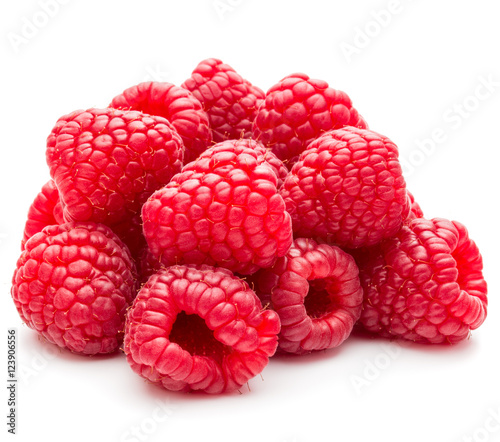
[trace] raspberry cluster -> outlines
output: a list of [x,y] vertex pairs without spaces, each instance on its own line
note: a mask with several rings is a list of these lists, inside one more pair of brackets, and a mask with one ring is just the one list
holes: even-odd
[[391,339],[403,339],[424,344],[456,344],[484,322],[487,312],[487,286],[482,273],[482,256],[462,223],[438,218],[426,219],[420,206],[406,187],[395,144],[386,136],[370,130],[347,94],[299,72],[285,77],[265,93],[219,59],[204,59],[181,86],[159,81],[136,84],[108,101],[109,107],[78,110],[58,119],[47,139],[46,158],[50,176],[29,208],[10,292],[22,320],[49,342],[79,354],[92,355],[123,351],[134,373],[169,390],[220,393],[236,390],[262,371],[276,352],[299,355],[337,347],[358,330]]

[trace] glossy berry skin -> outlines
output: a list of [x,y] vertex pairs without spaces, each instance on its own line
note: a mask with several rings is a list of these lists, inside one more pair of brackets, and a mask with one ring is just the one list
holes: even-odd
[[76,353],[91,355],[114,352],[122,342],[125,314],[135,295],[135,266],[127,248],[106,225],[89,223],[69,223],[48,226],[28,240],[16,266],[12,281],[11,294],[21,319],[31,328],[35,330],[50,342]]
[[135,216],[139,216],[142,205],[153,192],[167,183],[175,173],[179,171],[182,165],[184,147],[181,139],[171,124],[163,117],[147,115],[137,111],[122,111],[110,108],[76,111],[59,119],[48,138],[46,156],[51,175],[57,186],[63,206],[63,214],[66,221],[90,221],[102,223],[110,226],[127,221]]
[[271,149],[289,168],[293,165],[303,150],[316,138],[326,131],[347,126],[351,126],[366,129],[368,125],[353,107],[351,100],[347,94],[329,87],[325,81],[313,79],[302,73],[296,73],[286,77],[270,88],[266,94],[265,99],[256,116],[253,127],[253,137]]
[[26,242],[30,237],[39,232],[45,227],[51,225],[60,224],[64,222],[62,205],[61,204],[58,191],[54,181],[51,179],[43,185],[41,190],[36,196],[29,208],[26,221],[21,244],[21,249],[24,250],[24,246]]
[[185,147],[184,164],[197,158],[199,154],[212,145],[212,135],[209,123],[209,119],[200,102],[193,94],[186,89],[167,82],[159,82],[152,81],[140,83],[127,89],[112,99],[110,107],[126,110],[136,110],[147,114],[161,116],[169,121],[181,137]]
[[358,268],[353,258],[338,247],[321,244],[306,238],[300,238],[295,240],[287,255],[278,259],[273,267],[261,270],[249,278],[264,305],[269,303],[270,307],[278,313],[281,323],[281,331],[279,337],[279,349],[287,353],[302,354],[317,350],[322,350],[339,346],[349,337],[355,323],[360,316],[363,300],[363,293],[360,282]]
[[[184,170],[189,170],[208,171],[212,165],[219,167],[224,161],[224,164],[230,164],[231,158],[235,155],[249,154],[257,159],[258,164],[265,164],[270,167],[276,176],[277,180],[277,187],[280,188],[289,171],[282,161],[275,156],[270,150],[265,148],[262,144],[256,141],[248,139],[239,139],[237,140],[228,140],[218,143],[200,155],[193,164],[185,165]],[[217,153],[217,162],[214,162],[212,157]]]
[[294,237],[308,237],[349,249],[375,245],[385,238],[393,236],[400,229],[410,210],[406,187],[398,157],[398,150],[395,144],[386,137],[369,130],[347,127],[326,133],[312,142],[300,156],[298,162],[293,166],[280,190],[288,211],[292,217]]
[[410,222],[394,237],[386,240],[374,248],[359,261],[361,279],[365,294],[363,309],[359,324],[365,330],[389,338],[400,338],[426,344],[455,343],[467,338],[471,331],[479,327],[487,316],[487,286],[482,273],[482,257],[476,245],[469,237],[467,230],[461,223],[438,218],[430,220],[419,218]]
[[228,269],[194,265],[165,268],[152,275],[139,292],[128,315],[125,333],[124,351],[134,372],[150,381],[169,390],[180,391],[197,390],[213,394],[234,391],[262,371],[276,350],[279,319],[275,312],[263,309],[259,299],[243,280],[235,277]]
[[271,266],[279,256],[283,256],[292,244],[292,229],[290,215],[286,212],[283,200],[277,191],[278,180],[276,172],[259,150],[245,147],[247,140],[231,140],[214,146],[203,153],[197,161],[189,163],[163,188],[154,193],[143,206],[142,211],[144,235],[152,254],[166,266],[185,263],[217,265],[242,274],[251,274],[259,269]]
[[200,62],[187,80],[181,86],[190,91],[203,105],[204,109],[209,116],[213,139],[217,143],[230,139],[250,138],[252,134],[252,125],[259,107],[263,100],[265,94],[261,89],[253,85],[239,74],[230,66],[215,58],[210,58]]

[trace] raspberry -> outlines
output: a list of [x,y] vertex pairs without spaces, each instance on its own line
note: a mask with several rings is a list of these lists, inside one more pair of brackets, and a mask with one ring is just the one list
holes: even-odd
[[126,310],[135,295],[135,270],[133,261],[126,247],[109,228],[101,224],[89,223],[69,223],[48,226],[28,240],[19,259],[13,276],[11,294],[21,319],[31,328],[35,330],[52,343],[78,353],[89,355],[114,352],[121,344]]
[[203,266],[177,266],[164,269],[153,275],[139,292],[128,314],[125,332],[124,350],[133,371],[151,382],[161,385],[168,390],[181,391],[199,390],[209,393],[221,393],[237,389],[262,371],[276,350],[279,319],[275,312],[263,309],[260,301],[246,283],[225,269]]
[[39,232],[45,227],[51,225],[64,223],[62,212],[62,208],[57,188],[53,180],[50,180],[43,185],[41,190],[37,195],[29,208],[22,239],[21,246],[21,250],[24,250],[25,243],[30,237]]
[[427,344],[446,343],[453,344],[464,339],[485,320],[487,312],[487,286],[482,273],[482,257],[475,243],[470,239],[466,228],[460,223],[437,218],[430,220],[420,218],[412,221],[394,237],[386,240],[372,250],[360,267],[360,276],[365,293],[363,310],[359,323],[365,330],[386,337],[395,337]]
[[306,148],[309,143],[326,131],[343,127],[348,125],[366,129],[368,125],[353,107],[350,99],[346,93],[330,88],[325,81],[313,79],[302,73],[296,73],[286,77],[269,89],[265,97],[265,101],[259,109],[253,125],[253,137],[272,149],[274,153],[290,167],[294,164],[301,152]]
[[281,324],[281,332],[279,336],[279,348],[286,352],[300,354],[339,346],[350,334],[361,313],[363,294],[359,278],[357,265],[351,256],[337,247],[317,243],[310,239],[300,238],[295,240],[288,253],[277,261],[272,268],[261,270],[249,278],[255,285],[256,291],[263,303],[269,302],[271,306],[279,315]]
[[291,220],[282,198],[277,192],[277,180],[276,173],[258,149],[241,148],[248,144],[247,140],[223,142],[209,149],[194,162],[188,164],[164,187],[153,194],[143,206],[142,213],[144,235],[152,254],[166,266],[183,263],[217,265],[242,274],[250,274],[262,268],[271,266],[278,257],[286,253],[292,242]]
[[190,76],[181,86],[191,92],[202,104],[209,117],[213,140],[217,143],[229,139],[251,138],[252,134],[252,125],[259,107],[265,95],[263,91],[243,78],[230,66],[217,59],[212,58],[201,61]]
[[135,216],[139,216],[141,206],[151,193],[166,184],[174,174],[181,170],[183,155],[183,145],[180,137],[168,121],[162,117],[146,115],[136,111],[122,111],[114,109],[92,109],[85,111],[76,111],[59,119],[48,138],[46,156],[51,175],[58,187],[64,210],[64,218],[68,221],[90,221],[102,223],[110,226],[127,221]]
[[308,237],[348,248],[354,248],[373,245],[397,233],[409,212],[409,200],[407,196],[406,186],[398,159],[398,151],[396,145],[387,138],[372,131],[350,127],[346,127],[326,133],[312,142],[300,156],[298,161],[292,168],[280,190],[288,210],[292,217],[294,236],[299,237]]
[[[218,166],[222,160],[220,153],[227,152],[231,158],[235,155],[246,153],[253,155],[257,154],[257,159],[260,164],[264,163],[271,167],[277,178],[277,187],[280,187],[288,172],[283,163],[270,151],[264,148],[261,144],[251,140],[246,140],[230,140],[219,143],[200,155],[194,163],[184,166],[183,171],[190,170],[195,170],[201,172],[209,172],[213,166],[213,157],[216,152],[218,155]],[[137,261],[138,271],[141,281],[145,281],[152,274],[161,268],[162,264],[151,252],[146,246],[145,250],[140,251]]]
[[183,140],[185,148],[184,159],[185,164],[197,158],[199,154],[212,144],[212,137],[208,117],[200,102],[192,93],[185,89],[166,82],[144,82],[126,89],[122,94],[114,97],[110,106],[118,109],[137,110],[147,114],[162,116],[168,120],[177,131]]

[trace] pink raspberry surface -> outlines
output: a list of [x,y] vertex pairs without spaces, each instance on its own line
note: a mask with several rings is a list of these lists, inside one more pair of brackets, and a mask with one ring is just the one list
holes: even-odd
[[163,117],[147,115],[137,111],[122,111],[114,109],[90,109],[85,111],[76,111],[59,119],[47,140],[46,157],[51,176],[58,187],[66,221],[93,221],[112,226],[126,221],[140,214],[141,206],[153,192],[168,182],[174,174],[181,169],[183,157],[183,143],[173,126]]
[[300,354],[336,347],[347,339],[360,315],[363,301],[363,293],[360,282],[358,268],[353,258],[338,247],[325,244],[318,244],[310,239],[300,238],[295,240],[287,254],[278,260],[272,268],[261,270],[249,278],[254,285],[257,293],[264,304],[270,303],[271,308],[277,312],[280,318],[281,330],[279,337],[279,348],[286,352]]
[[365,293],[363,309],[359,323],[365,330],[389,338],[400,338],[426,344],[450,343],[454,344],[468,337],[471,331],[479,327],[487,316],[487,285],[482,273],[482,258],[477,246],[469,237],[467,229],[461,223],[438,218],[428,220],[420,218],[412,221],[394,237],[386,240],[364,257],[364,262],[360,263],[360,276]]
[[271,149],[286,164],[291,167],[310,142],[326,131],[347,126],[352,126],[364,129],[368,127],[363,119],[353,107],[351,100],[346,93],[330,88],[327,82],[309,78],[306,74],[296,73],[286,77],[270,88],[266,94],[264,102],[259,109],[253,125],[253,137]]
[[372,131],[350,127],[346,127],[326,133],[312,142],[300,156],[298,161],[292,168],[280,190],[288,211],[292,217],[294,237],[308,237],[347,248],[354,248],[373,245],[397,233],[410,210],[406,187],[398,157],[398,150],[395,144],[386,137]]
[[197,158],[199,154],[212,145],[212,136],[207,113],[203,109],[202,104],[190,91],[167,82],[144,82],[127,89],[121,94],[113,98],[110,107],[120,109],[141,111],[146,114],[162,116],[169,121],[181,137],[185,147],[184,164]]
[[163,269],[152,276],[139,292],[128,314],[125,332],[124,350],[132,370],[149,381],[160,385],[169,390],[180,391],[200,390],[212,394],[236,390],[264,369],[277,347],[277,337],[280,327],[277,313],[263,309],[259,299],[246,283],[225,269],[203,265],[199,266],[176,266]]
[[26,242],[30,237],[39,232],[45,227],[51,225],[60,224],[64,222],[61,203],[59,197],[59,193],[54,181],[52,179],[43,185],[40,191],[35,198],[29,208],[22,239],[21,245],[21,249],[24,250],[24,246]]
[[407,221],[418,218],[423,218],[424,216],[423,212],[419,204],[415,199],[413,194],[411,192],[407,191],[410,207],[410,213],[408,218]]
[[74,352],[89,355],[114,352],[122,341],[126,310],[135,295],[135,267],[127,248],[106,225],[88,222],[86,223],[69,223],[48,226],[28,240],[16,266],[12,281],[11,294],[21,319],[31,328],[39,333],[50,342]]
[[236,72],[232,67],[215,58],[209,58],[199,63],[190,76],[181,86],[191,92],[202,104],[209,117],[213,140],[217,143],[229,139],[251,138],[252,134],[252,125],[259,107],[263,100],[265,94],[261,89],[253,85]]
[[[218,143],[199,156],[197,160],[192,164],[186,164],[182,170],[209,171],[211,167],[221,165],[220,161],[230,162],[234,155],[239,155],[247,153],[256,157],[258,164],[266,164],[272,169],[276,176],[277,180],[277,188],[281,186],[288,173],[288,170],[282,161],[275,156],[270,150],[265,148],[262,144],[252,140],[244,139],[238,140],[228,140]],[[216,153],[219,163],[214,162],[213,157]]]
[[257,148],[246,148],[249,142],[245,140],[233,140],[216,145],[202,154],[199,159],[186,165],[167,185],[153,194],[144,205],[142,211],[144,235],[152,254],[166,266],[185,263],[217,265],[242,274],[250,274],[261,268],[268,267],[287,252],[292,242],[292,228],[290,216],[286,211],[284,201],[278,193],[276,170],[267,163],[265,156]]

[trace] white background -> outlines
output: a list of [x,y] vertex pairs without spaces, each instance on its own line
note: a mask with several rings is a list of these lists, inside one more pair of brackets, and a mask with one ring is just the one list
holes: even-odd
[[[7,328],[17,327],[19,336],[18,435],[9,439],[21,441],[175,441],[192,440],[304,442],[309,441],[472,441],[500,440],[499,284],[498,191],[500,132],[500,35],[498,2],[442,0],[358,1],[272,1],[261,0],[137,1],[67,0],[48,16],[38,0],[3,2],[0,24],[0,49],[2,53],[0,127],[0,267],[2,335],[2,369],[6,377]],[[454,347],[408,345],[402,348],[386,341],[351,337],[339,349],[297,358],[273,358],[263,372],[238,393],[221,396],[175,394],[147,384],[130,370],[122,354],[101,358],[89,358],[57,351],[20,322],[9,293],[28,206],[49,176],[45,160],[45,139],[58,117],[77,109],[106,106],[123,89],[146,79],[167,81],[180,85],[200,61],[209,57],[219,57],[264,91],[287,74],[300,71],[347,92],[372,129],[390,137],[399,146],[408,185],[428,217],[445,217],[463,222],[482,251],[490,296],[489,315],[483,326],[472,333],[471,339]],[[2,409],[7,414],[7,390],[2,388]],[[437,142],[419,147],[418,142],[435,136]],[[1,433],[8,432],[3,416]]]

